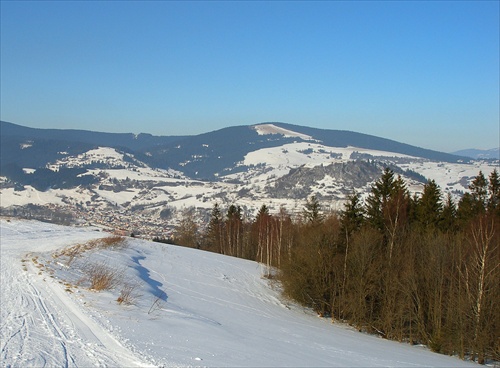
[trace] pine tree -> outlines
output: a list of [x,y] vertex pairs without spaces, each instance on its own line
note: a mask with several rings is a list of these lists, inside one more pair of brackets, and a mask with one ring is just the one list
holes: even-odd
[[487,208],[490,213],[500,216],[500,177],[496,168],[491,173],[489,177],[489,184],[488,188],[489,192],[489,196],[487,202]]
[[303,215],[306,221],[307,222],[313,224],[318,224],[322,222],[324,218],[324,217],[321,213],[321,206],[319,203],[318,199],[314,195],[309,199],[308,199],[305,205],[305,207],[303,211]]
[[260,263],[263,263],[266,243],[270,242],[269,241],[269,209],[264,203],[259,210],[256,218],[254,223],[257,229],[257,258]]
[[457,213],[457,210],[450,193],[448,193],[447,197],[442,209],[440,229],[446,232],[448,231],[452,231],[455,229],[455,225]]
[[481,170],[480,170],[479,173],[472,182],[469,186],[469,189],[471,193],[474,206],[474,214],[480,214],[485,212],[486,205],[487,201],[488,187],[488,182]]
[[226,254],[233,256],[240,257],[241,255],[241,237],[243,228],[242,227],[242,218],[241,207],[236,205],[232,204],[229,208],[227,212],[225,225],[227,245],[228,245]]
[[441,192],[439,187],[434,180],[429,180],[424,186],[422,196],[417,203],[417,217],[418,221],[422,226],[426,228],[437,227],[439,223],[442,218],[442,213],[443,207],[441,199]]
[[376,229],[383,230],[384,228],[384,221],[383,212],[391,195],[395,192],[394,172],[388,168],[386,168],[383,173],[380,179],[375,182],[371,189],[371,192],[366,201],[366,214],[369,221]]
[[219,207],[218,203],[216,202],[212,209],[207,231],[208,244],[211,249],[219,251],[220,253],[224,253],[222,241],[222,233],[223,223],[222,214]]
[[340,214],[341,228],[341,233],[348,236],[354,231],[358,230],[364,222],[364,209],[359,194],[355,193],[348,197],[343,209]]
[[467,223],[470,219],[474,217],[476,212],[476,207],[474,199],[471,193],[465,193],[459,201],[457,211],[457,219],[463,224]]

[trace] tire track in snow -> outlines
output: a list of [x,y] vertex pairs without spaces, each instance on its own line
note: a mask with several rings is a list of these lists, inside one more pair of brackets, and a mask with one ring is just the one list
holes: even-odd
[[79,332],[79,341],[85,342],[85,347],[91,356],[98,360],[100,364],[107,366],[138,367],[151,366],[149,364],[142,362],[108,332],[88,315],[84,314],[74,301],[69,298],[58,284],[49,282],[48,286],[53,293],[53,298],[58,300],[64,307],[63,310],[71,325],[71,329]]
[[[151,366],[143,362],[119,342],[102,326],[97,323],[78,306],[55,280],[37,275],[39,270],[26,259],[21,266],[22,255],[34,249],[27,249],[26,245],[34,248],[38,245],[31,241],[21,243],[15,240],[16,233],[6,231],[2,225],[2,242],[0,262],[1,269],[0,338],[0,360],[3,367],[42,367],[47,366],[58,367],[121,366],[128,367]],[[46,234],[51,238],[55,234]]]
[[[9,366],[9,362],[16,366],[44,366],[51,363],[66,366],[69,359],[67,349],[61,342],[64,338],[61,331],[50,327],[56,326],[53,314],[48,308],[45,301],[33,285],[27,272],[18,268],[19,260],[2,254],[2,318],[3,324],[0,332],[1,340],[0,358]],[[6,258],[11,261],[6,263]],[[55,337],[59,334],[59,340]]]

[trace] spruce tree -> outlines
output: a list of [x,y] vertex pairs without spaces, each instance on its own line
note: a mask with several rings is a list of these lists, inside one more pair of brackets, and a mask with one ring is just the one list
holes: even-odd
[[448,193],[446,200],[444,203],[441,215],[441,220],[440,229],[446,232],[455,230],[455,226],[457,213],[457,210],[450,193]]
[[471,194],[467,192],[461,198],[458,204],[457,213],[457,219],[463,224],[467,223],[470,219],[474,217],[476,213],[476,207],[474,199]]
[[321,213],[321,206],[319,203],[318,199],[314,195],[309,199],[308,199],[305,205],[305,207],[303,211],[303,215],[306,221],[307,222],[313,224],[318,224],[322,222],[324,217]]
[[483,173],[480,170],[479,173],[471,183],[469,186],[469,189],[472,197],[474,210],[474,214],[484,213],[486,207],[488,190],[488,182]]
[[487,202],[488,213],[489,212],[498,216],[500,216],[500,177],[496,168],[489,176],[489,184],[488,188],[489,192],[489,196]]
[[348,197],[343,209],[340,214],[341,228],[341,233],[349,236],[353,232],[358,230],[361,226],[364,220],[364,209],[359,194],[355,193]]
[[212,209],[207,231],[208,244],[211,249],[216,250],[223,253],[222,240],[222,235],[221,237],[223,224],[222,214],[219,207],[218,203],[216,202]]
[[423,227],[428,228],[434,228],[438,226],[440,221],[442,217],[442,211],[443,207],[441,199],[441,192],[439,187],[434,180],[429,180],[424,186],[422,196],[417,203],[417,217],[418,221]]
[[384,221],[383,212],[386,207],[390,197],[395,191],[394,172],[388,168],[386,168],[379,180],[378,180],[372,185],[371,192],[366,201],[366,214],[369,221],[376,229],[383,230],[384,228]]

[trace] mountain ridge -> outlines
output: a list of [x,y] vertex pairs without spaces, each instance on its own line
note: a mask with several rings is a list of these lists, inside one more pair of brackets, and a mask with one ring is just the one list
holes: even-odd
[[500,160],[500,147],[496,148],[486,149],[465,149],[453,152],[451,153],[453,154],[468,157],[475,159],[493,159]]
[[[281,123],[267,123],[229,127],[199,135],[167,137],[161,145],[158,137],[138,151],[123,144],[142,135],[125,134],[125,139],[113,141],[114,133],[84,133],[85,142],[75,141],[80,131],[58,131],[30,129],[2,122],[1,140],[0,190],[2,211],[15,212],[17,207],[36,205],[68,209],[77,220],[85,218],[91,223],[107,223],[108,213],[116,213],[114,225],[120,228],[128,228],[132,222],[138,228],[151,227],[149,234],[156,235],[158,228],[172,228],[185,208],[195,208],[202,217],[207,215],[214,203],[224,206],[240,204],[246,216],[251,216],[263,203],[276,212],[282,205],[293,213],[300,212],[301,202],[314,195],[324,203],[327,208],[339,208],[351,192],[365,196],[386,167],[405,180],[411,193],[418,193],[428,180],[435,180],[444,192],[458,198],[467,190],[473,177],[481,170],[486,176],[498,165],[497,161],[474,160],[437,152],[433,161],[433,152],[382,138],[348,131],[330,131]],[[109,144],[99,144],[110,138]],[[425,157],[415,156],[416,152]]]
[[[66,129],[42,129],[26,127],[12,123],[1,121],[1,142],[2,166],[13,164],[18,166],[31,167],[30,160],[35,160],[35,168],[42,166],[67,153],[77,154],[101,146],[116,148],[132,153],[152,167],[182,171],[188,176],[196,179],[211,180],[234,170],[247,154],[258,149],[276,147],[295,142],[318,142],[331,147],[355,147],[390,152],[444,162],[457,162],[470,160],[470,158],[422,148],[380,137],[344,130],[320,129],[278,122],[249,125],[232,126],[213,131],[191,136],[155,136],[145,133],[136,134],[128,133],[111,133]],[[273,133],[263,134],[257,129],[268,126],[272,126],[299,134],[291,135]],[[30,147],[38,148],[36,158],[24,151]]]

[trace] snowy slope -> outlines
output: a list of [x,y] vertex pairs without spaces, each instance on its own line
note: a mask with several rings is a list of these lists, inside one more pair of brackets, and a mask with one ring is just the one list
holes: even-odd
[[[108,235],[89,228],[71,228],[31,221],[1,219],[1,290],[0,359],[3,366],[248,366],[410,367],[465,367],[473,364],[431,352],[424,348],[406,345],[359,333],[346,326],[336,325],[282,299],[277,288],[261,277],[261,269],[257,263],[190,249],[130,239],[122,246],[85,252],[71,261],[61,256],[61,249]],[[94,262],[104,262],[121,273],[120,284],[112,291],[90,292],[82,270]],[[124,283],[133,285],[136,298],[133,305],[120,305],[115,301]]]
[[293,137],[300,138],[306,140],[315,140],[311,136],[304,134],[295,132],[285,128],[279,127],[273,124],[260,124],[251,127],[260,135],[276,134],[280,134],[286,137]]
[[[50,167],[86,167],[87,172],[81,175],[94,175],[99,181],[90,186],[67,189],[48,189],[42,192],[29,185],[22,187],[10,185],[5,178],[0,178],[0,208],[12,208],[29,204],[44,205],[57,205],[71,212],[76,210],[87,212],[87,218],[106,215],[109,211],[121,217],[124,210],[128,216],[147,216],[163,229],[160,212],[167,207],[173,211],[169,219],[168,230],[175,226],[185,208],[194,207],[200,211],[200,219],[209,212],[216,201],[223,208],[233,204],[242,205],[246,216],[252,217],[264,203],[275,214],[282,206],[291,213],[299,213],[307,197],[313,194],[320,197],[326,208],[342,209],[346,191],[352,190],[353,186],[340,177],[324,176],[308,182],[299,194],[275,190],[292,170],[302,167],[311,169],[317,167],[355,162],[359,156],[365,161],[372,160],[399,167],[402,171],[411,170],[422,175],[427,179],[434,179],[441,188],[445,199],[447,193],[451,193],[456,201],[468,188],[469,184],[481,170],[486,177],[498,166],[497,162],[478,161],[463,163],[453,163],[437,162],[396,153],[363,149],[356,147],[329,147],[314,141],[289,143],[276,147],[257,149],[246,154],[240,162],[226,174],[213,181],[202,181],[190,179],[178,171],[157,169],[145,166],[114,149],[103,147],[89,151],[79,156],[72,156],[54,162]],[[423,191],[423,183],[403,177],[412,193]],[[268,125],[262,133],[294,136],[295,132],[276,129]],[[370,190],[372,181],[353,188],[364,198]],[[91,168],[97,162],[102,162],[101,167]],[[286,187],[294,186],[291,182]],[[375,174],[373,180],[379,179]]]

